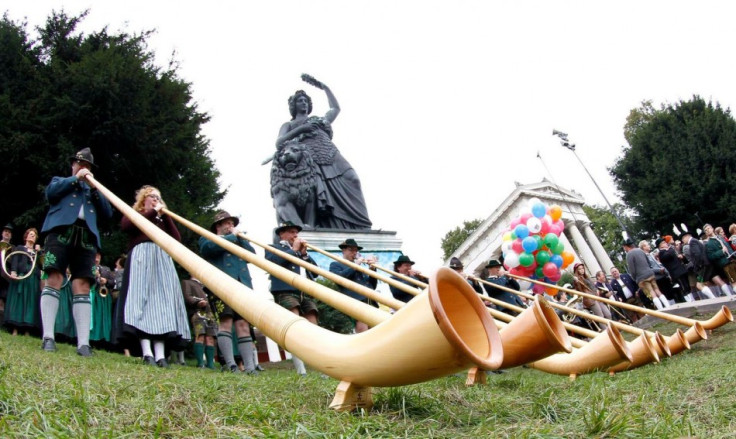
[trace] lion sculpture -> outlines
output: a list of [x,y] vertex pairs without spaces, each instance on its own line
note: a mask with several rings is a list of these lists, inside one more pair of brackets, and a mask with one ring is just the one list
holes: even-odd
[[317,216],[317,193],[320,180],[317,174],[317,167],[311,155],[304,145],[295,140],[284,142],[277,150],[272,163],[271,174],[271,193],[276,211],[278,224],[288,220],[295,224],[300,224],[307,228],[316,226]]

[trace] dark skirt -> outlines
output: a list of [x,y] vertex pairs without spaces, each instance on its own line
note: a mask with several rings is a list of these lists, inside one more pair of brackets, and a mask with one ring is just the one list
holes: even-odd
[[35,330],[40,328],[40,275],[36,273],[22,280],[11,280],[7,296],[4,315],[4,324],[11,329],[28,330]]

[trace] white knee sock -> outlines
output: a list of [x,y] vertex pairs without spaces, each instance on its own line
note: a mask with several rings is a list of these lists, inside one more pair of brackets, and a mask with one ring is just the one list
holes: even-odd
[[708,298],[711,299],[715,298],[714,294],[712,292],[708,286],[704,286],[702,290],[700,291],[701,293],[702,294]]
[[140,343],[143,357],[153,357],[153,353],[151,349],[151,343],[150,339],[140,339]]
[[59,291],[47,286],[45,286],[42,292],[40,300],[40,306],[42,321],[43,338],[54,339],[55,330],[55,322],[58,311],[60,294]]
[[731,291],[730,293],[729,287],[728,285],[724,285],[720,287],[726,297],[731,296]]
[[292,360],[295,366],[295,367],[297,374],[301,375],[303,376],[307,374],[304,362],[300,359],[292,354]]
[[165,348],[164,341],[160,340],[154,340],[153,344],[154,356],[155,361],[157,361],[165,358]]

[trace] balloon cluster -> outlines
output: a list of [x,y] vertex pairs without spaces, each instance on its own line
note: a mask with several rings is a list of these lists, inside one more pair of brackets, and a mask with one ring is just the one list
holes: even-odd
[[[562,270],[574,261],[574,254],[565,250],[564,244],[559,238],[564,229],[564,224],[561,219],[562,213],[561,207],[557,205],[548,206],[536,198],[531,200],[527,209],[511,222],[507,230],[503,235],[502,249],[504,258],[504,266],[511,274],[541,280],[545,282],[554,284],[560,279]],[[542,286],[534,284],[532,290],[539,295],[546,289]],[[548,294],[554,294],[556,289],[548,289]]]

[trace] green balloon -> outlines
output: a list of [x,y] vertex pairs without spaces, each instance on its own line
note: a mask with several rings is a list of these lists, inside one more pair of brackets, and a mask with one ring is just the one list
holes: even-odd
[[537,252],[536,257],[537,264],[541,267],[545,264],[550,261],[551,255],[548,251],[541,250]]
[[554,248],[558,243],[559,241],[559,237],[553,233],[549,233],[545,235],[544,240],[545,245],[550,248]]
[[551,247],[553,254],[558,255],[560,255],[565,249],[564,243],[560,242],[558,242],[555,246]]
[[526,252],[522,252],[519,256],[519,262],[521,266],[527,267],[531,266],[534,262],[534,256],[531,254]]

